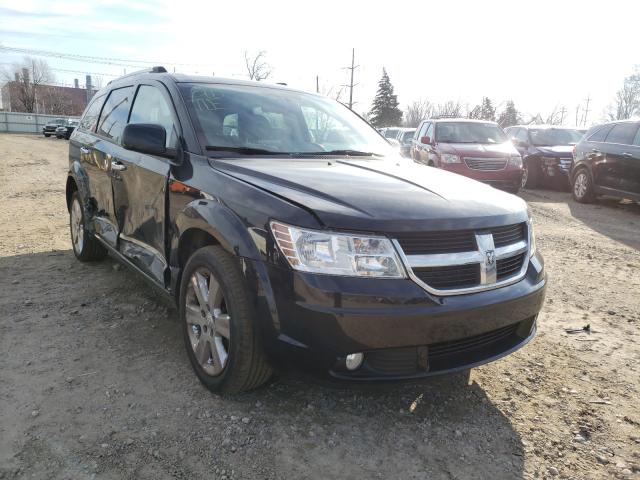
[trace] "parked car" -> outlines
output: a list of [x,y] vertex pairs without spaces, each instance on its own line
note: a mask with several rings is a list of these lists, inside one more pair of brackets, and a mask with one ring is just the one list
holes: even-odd
[[398,134],[401,130],[401,128],[399,127],[385,127],[381,133],[385,138],[390,139],[397,139]]
[[42,132],[45,137],[49,137],[56,134],[56,129],[60,126],[67,124],[67,120],[63,118],[58,118],[48,121],[42,129]]
[[398,132],[396,139],[400,142],[400,152],[403,157],[407,158],[411,158],[411,147],[413,138],[415,134],[416,130],[415,128],[401,128]]
[[505,130],[522,156],[523,166],[522,187],[532,188],[545,187],[568,189],[568,174],[571,167],[573,147],[579,142],[583,134],[574,128],[558,126],[538,125],[509,126]]
[[337,381],[366,382],[410,380],[463,371],[516,351],[533,337],[546,286],[544,262],[536,247],[530,216],[525,201],[461,176],[403,161],[370,125],[337,101],[283,87],[239,80],[169,74],[159,66],[150,71],[118,78],[96,93],[70,139],[66,194],[74,255],[81,261],[99,260],[109,253],[146,279],[177,304],[188,357],[199,380],[213,392],[236,393],[259,386],[269,379],[273,368],[302,367]]
[[56,138],[60,139],[64,138],[69,139],[74,130],[78,124],[78,120],[69,120],[65,125],[61,125],[55,129]]
[[521,186],[522,162],[520,155],[497,123],[481,120],[444,118],[426,120],[420,123],[417,135],[412,139],[411,156],[418,163],[454,172],[480,181],[515,194]]
[[575,156],[570,175],[573,198],[579,202],[585,203],[593,201],[599,194],[619,198],[628,198],[640,202],[640,121],[621,121],[601,125],[591,129],[575,147]]

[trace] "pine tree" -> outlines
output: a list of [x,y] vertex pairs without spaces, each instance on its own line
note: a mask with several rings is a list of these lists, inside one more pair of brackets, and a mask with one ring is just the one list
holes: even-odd
[[491,100],[487,97],[484,97],[483,99],[480,116],[481,119],[486,120],[495,121],[495,117],[496,111],[492,104]]
[[385,69],[383,67],[383,74],[379,84],[378,90],[374,99],[372,108],[370,113],[371,117],[371,124],[377,127],[394,126],[400,125],[402,117],[402,112],[398,107],[397,97],[394,93],[393,86]]
[[510,100],[506,102],[505,109],[501,113],[498,118],[498,122],[501,127],[505,128],[510,126],[517,125],[522,122],[519,113],[515,107],[514,102]]

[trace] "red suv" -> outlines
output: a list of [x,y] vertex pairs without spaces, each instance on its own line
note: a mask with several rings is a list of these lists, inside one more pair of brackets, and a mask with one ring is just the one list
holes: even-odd
[[416,162],[454,172],[480,181],[513,193],[517,193],[521,185],[522,171],[522,158],[505,133],[497,123],[483,120],[459,119],[426,119],[420,124],[411,146],[411,156]]

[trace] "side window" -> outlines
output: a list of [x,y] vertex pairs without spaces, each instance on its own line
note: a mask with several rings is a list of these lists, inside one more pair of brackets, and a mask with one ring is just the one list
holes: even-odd
[[526,142],[527,144],[531,143],[529,141],[527,129],[523,128],[519,128],[517,134],[516,133],[516,138],[521,141]]
[[102,110],[97,131],[98,134],[111,139],[116,143],[120,143],[121,137],[129,115],[129,111],[134,90],[132,86],[123,88],[112,90]]
[[606,138],[606,143],[612,143],[630,145],[632,144],[635,136],[639,126],[635,123],[627,122],[617,124],[613,127],[609,133]]
[[425,136],[429,136],[432,142],[434,141],[434,124],[429,122],[428,127],[425,133]]
[[86,109],[78,125],[78,129],[85,130],[90,132],[94,132],[103,103],[105,98],[105,94],[94,97]]
[[169,148],[175,148],[177,140],[177,134],[172,109],[165,99],[160,91],[155,87],[147,85],[141,85],[138,90],[131,112],[129,120],[129,124],[146,123],[157,124],[163,126],[166,132],[166,146]]
[[430,123],[428,122],[424,122],[426,123],[423,123],[416,138],[418,141],[424,136],[425,136],[427,130],[430,125]]
[[607,135],[614,125],[605,125],[600,128],[588,138],[588,141],[597,142],[604,142]]

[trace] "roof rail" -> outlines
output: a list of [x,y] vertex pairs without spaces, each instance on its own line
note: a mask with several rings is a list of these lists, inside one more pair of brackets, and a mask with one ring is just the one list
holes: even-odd
[[152,68],[148,69],[138,70],[125,75],[121,76],[116,79],[109,81],[107,85],[113,82],[113,81],[122,79],[141,74],[148,73],[167,73],[167,71],[165,67],[161,66],[153,66]]

